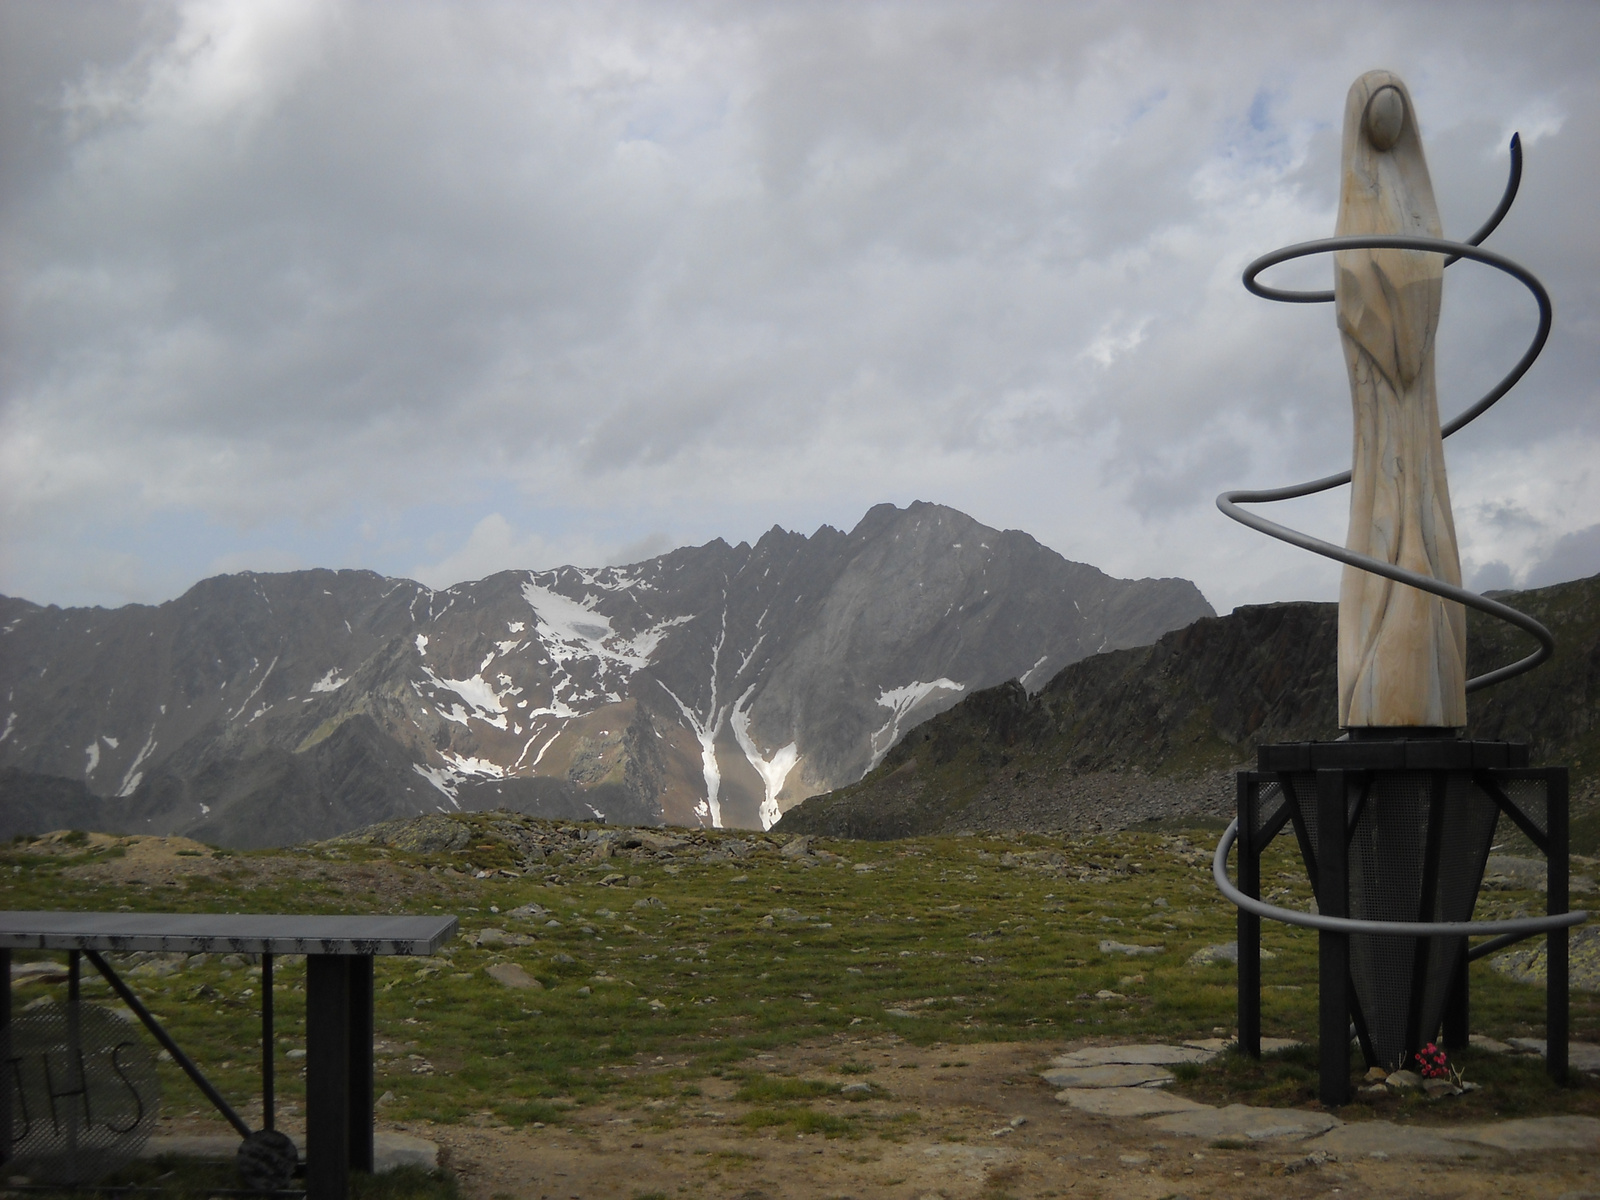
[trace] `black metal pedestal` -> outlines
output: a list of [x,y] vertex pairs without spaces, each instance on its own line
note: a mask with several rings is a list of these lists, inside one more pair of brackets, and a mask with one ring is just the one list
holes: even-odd
[[[1466,935],[1412,936],[1381,931],[1383,923],[1469,922],[1496,826],[1503,815],[1521,829],[1548,859],[1548,914],[1568,912],[1566,768],[1529,769],[1524,746],[1448,738],[1396,739],[1277,745],[1260,748],[1257,771],[1238,774],[1239,892],[1260,900],[1260,855],[1286,825],[1293,826],[1321,916],[1372,922],[1362,930],[1319,929],[1320,1098],[1336,1106],[1349,1100],[1349,1033],[1352,1023],[1367,1063],[1393,1069],[1409,1065],[1416,1050],[1442,1032],[1447,1049],[1465,1046],[1468,1034],[1468,961],[1536,933],[1521,932],[1468,949]],[[1260,916],[1240,908],[1238,920],[1238,1024],[1241,1050],[1260,1054]],[[1567,930],[1548,929],[1547,1068],[1559,1080],[1567,1070]]]

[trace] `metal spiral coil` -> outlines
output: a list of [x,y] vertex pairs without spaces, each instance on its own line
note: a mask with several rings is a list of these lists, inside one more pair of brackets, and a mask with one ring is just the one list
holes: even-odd
[[[1442,437],[1448,437],[1487,411],[1521,379],[1541,352],[1550,334],[1553,311],[1549,295],[1540,281],[1523,266],[1480,246],[1509,212],[1520,185],[1523,161],[1519,135],[1514,134],[1510,143],[1511,166],[1507,186],[1493,214],[1464,244],[1441,238],[1395,235],[1349,235],[1296,244],[1261,256],[1246,268],[1242,281],[1249,292],[1267,299],[1291,303],[1322,303],[1334,301],[1334,291],[1298,291],[1273,288],[1259,282],[1257,276],[1271,266],[1299,258],[1349,249],[1403,249],[1445,253],[1447,267],[1464,258],[1490,265],[1516,279],[1531,291],[1540,311],[1537,331],[1518,363],[1490,391],[1441,428]],[[1240,505],[1274,502],[1316,494],[1350,482],[1350,470],[1283,488],[1227,491],[1217,497],[1216,506],[1231,519],[1284,542],[1337,561],[1455,601],[1517,626],[1538,641],[1538,649],[1519,660],[1466,681],[1468,693],[1495,684],[1537,667],[1553,654],[1555,642],[1549,630],[1540,622],[1504,604],[1442,580],[1318,539],[1246,511]]]
[[[1554,310],[1545,287],[1528,269],[1480,246],[1506,216],[1518,192],[1522,171],[1521,137],[1515,133],[1510,140],[1510,173],[1502,198],[1489,219],[1464,243],[1426,237],[1394,235],[1349,235],[1296,244],[1261,256],[1246,268],[1242,280],[1247,290],[1266,299],[1291,303],[1326,303],[1335,300],[1335,292],[1276,289],[1259,282],[1257,276],[1271,266],[1303,257],[1349,249],[1403,249],[1446,254],[1445,268],[1464,258],[1489,265],[1515,278],[1531,291],[1540,311],[1537,331],[1518,363],[1481,398],[1440,428],[1447,438],[1487,411],[1518,383],[1542,351],[1550,332]],[[1286,543],[1474,608],[1520,628],[1536,639],[1539,647],[1529,656],[1466,681],[1468,693],[1533,670],[1553,654],[1554,637],[1542,623],[1508,606],[1460,587],[1307,535],[1244,510],[1240,505],[1275,502],[1316,494],[1352,481],[1350,471],[1280,488],[1229,491],[1217,496],[1216,506],[1231,519]],[[1585,922],[1589,914],[1582,910],[1542,917],[1494,921],[1442,922],[1372,921],[1305,913],[1268,904],[1239,891],[1228,879],[1226,861],[1240,829],[1236,818],[1225,832],[1214,854],[1213,876],[1220,890],[1235,905],[1258,916],[1327,932],[1386,936],[1503,935],[1473,950],[1473,956],[1532,935]]]

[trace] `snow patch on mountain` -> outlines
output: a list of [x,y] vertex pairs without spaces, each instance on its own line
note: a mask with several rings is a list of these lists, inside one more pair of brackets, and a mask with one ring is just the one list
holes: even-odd
[[[534,758],[528,769],[530,774],[536,769],[550,747],[560,736],[564,729],[559,727],[554,734],[546,741]],[[510,770],[514,773],[526,757],[528,751],[540,735],[536,734],[529,738],[516,762]]]
[[750,763],[762,780],[765,794],[758,814],[763,829],[770,829],[782,815],[776,800],[786,780],[799,758],[798,746],[795,740],[775,751],[770,759],[763,756],[749,732],[750,719],[749,708],[750,699],[758,685],[751,684],[733,707],[731,721],[736,740]]
[[138,786],[142,778],[142,773],[139,769],[156,747],[155,728],[153,725],[146,742],[130,765],[116,794],[117,798],[124,798],[131,795]]
[[523,584],[522,595],[535,613],[536,630],[552,663],[562,665],[581,655],[597,660],[602,675],[609,664],[625,668],[628,675],[649,664],[650,658],[669,629],[693,619],[687,615],[669,619],[629,637],[624,636],[613,628],[609,617],[597,611],[598,597],[588,593],[578,601],[530,581]]
[[444,795],[457,810],[460,806],[457,796],[458,777],[447,768],[430,767],[420,763],[414,763],[413,770]]
[[310,690],[314,693],[328,693],[335,692],[344,686],[349,682],[348,678],[338,675],[338,668],[330,668],[326,674],[312,684]]
[[504,674],[496,676],[502,690],[498,690],[479,673],[462,680],[439,677],[430,669],[424,667],[424,673],[435,688],[453,693],[468,705],[468,709],[464,709],[458,704],[452,704],[448,713],[436,703],[435,709],[441,717],[466,726],[471,718],[475,718],[497,729],[508,730],[508,719],[505,698],[519,695],[523,689],[513,686],[511,678]]
[[492,761],[474,756],[465,756],[445,750],[441,755],[458,777],[472,776],[482,778],[504,778],[507,774],[506,770]]
[[665,683],[658,680],[661,686],[679,707],[701,747],[702,768],[707,797],[697,805],[695,814],[715,828],[721,828],[721,812],[719,797],[721,780],[715,745],[725,722],[727,710],[719,707],[717,685],[720,654],[726,639],[727,629],[727,604],[724,590],[720,631],[713,648],[710,670],[710,703],[703,719],[686,705]]
[[944,690],[960,693],[966,691],[966,685],[944,677],[931,681],[915,681],[901,687],[881,691],[876,704],[889,708],[892,714],[889,720],[871,735],[872,756],[868,770],[875,769],[898,739],[902,720],[935,691]]
[[[274,656],[266,671],[244,702],[229,718],[230,721],[238,719],[260,691],[275,668],[280,656]],[[259,664],[259,659],[252,663],[252,673]],[[260,716],[259,712],[255,715]]]

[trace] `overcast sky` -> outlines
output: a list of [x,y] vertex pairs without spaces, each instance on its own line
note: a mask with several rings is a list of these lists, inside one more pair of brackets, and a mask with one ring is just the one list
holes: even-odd
[[[1240,269],[1263,251],[1333,233],[1344,93],[1363,70],[1393,68],[1412,88],[1447,235],[1469,234],[1499,198],[1514,129],[1527,147],[1522,198],[1489,245],[1537,272],[1555,297],[1556,331],[1536,369],[1500,407],[1449,443],[1451,485],[1467,581],[1485,587],[1552,581],[1600,571],[1600,6],[1592,4],[1115,4],[267,3],[104,4],[0,1],[0,592],[63,605],[162,601],[211,573],[359,566],[443,585],[504,569],[633,561],[678,545],[854,524],[874,502],[939,501],[1121,576],[1186,575],[1217,605],[1336,595],[1336,569],[1231,524],[1212,505],[1226,486],[1274,486],[1349,466],[1349,395],[1331,306],[1272,305],[1242,290]],[[1515,361],[1534,328],[1533,304],[1517,284],[1466,262],[1449,271],[1438,357],[1442,408],[1463,408]],[[1292,523],[1342,542],[1344,492],[1279,508]],[[1326,258],[1279,274],[1328,287]]]

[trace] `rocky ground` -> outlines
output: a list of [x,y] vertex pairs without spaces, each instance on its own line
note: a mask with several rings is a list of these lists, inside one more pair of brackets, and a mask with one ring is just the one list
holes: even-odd
[[[772,1075],[799,1079],[836,1078],[841,1066],[871,1065],[871,1097],[856,1104],[839,1097],[820,1106],[872,1108],[891,1126],[899,1114],[915,1114],[915,1121],[882,1137],[852,1138],[747,1124],[753,1106],[736,1101],[734,1081],[708,1080],[700,1097],[651,1109],[598,1105],[557,1124],[516,1128],[487,1116],[448,1126],[419,1120],[391,1127],[435,1142],[471,1200],[627,1200],[685,1196],[747,1200],[867,1200],[1002,1200],[1006,1197],[1171,1198],[1432,1197],[1546,1197],[1573,1200],[1600,1195],[1592,1170],[1600,1121],[1579,1117],[1508,1142],[1510,1149],[1479,1143],[1457,1144],[1443,1157],[1403,1140],[1394,1154],[1360,1145],[1330,1151],[1317,1123],[1300,1136],[1193,1136],[1160,1130],[1146,1120],[1092,1115],[1058,1101],[1040,1069],[1080,1043],[1006,1043],[916,1046],[895,1037],[840,1037],[762,1055],[761,1066]],[[192,1121],[168,1124],[167,1131],[218,1130]]]
[[[1440,1159],[1412,1148],[1388,1155],[1310,1147],[1307,1140],[1185,1133],[1063,1102],[1042,1074],[1057,1057],[1089,1044],[1224,1037],[1232,1030],[1231,913],[1209,880],[1211,834],[1165,830],[1087,836],[983,835],[869,843],[731,832],[608,828],[480,812],[385,824],[336,841],[279,852],[234,854],[180,839],[61,834],[0,850],[0,907],[206,911],[456,912],[462,933],[432,959],[379,961],[376,1048],[380,1128],[436,1142],[469,1198],[891,1197],[895,1200],[1099,1196],[1584,1195],[1587,1151],[1563,1143],[1524,1154],[1477,1142]],[[252,1124],[259,1121],[259,969],[242,956],[128,955],[119,969]],[[1519,1076],[1465,1059],[1485,1088],[1431,1107],[1391,1098],[1338,1113],[1350,1128],[1384,1116],[1401,1124],[1477,1126],[1514,1114],[1588,1123],[1600,1116],[1600,1088],[1549,1089],[1534,1058]],[[1315,937],[1271,928],[1265,1000],[1270,1031],[1303,1039],[1315,1033]],[[1485,966],[1474,971],[1474,1030],[1508,1042],[1541,1035],[1542,996]],[[302,1124],[303,964],[277,965],[281,1126]],[[1480,916],[1542,908],[1536,871],[1516,856],[1496,856]],[[167,1135],[223,1132],[187,1083],[166,1067]],[[65,972],[23,954],[13,973],[18,1008],[58,996]],[[1275,902],[1308,904],[1302,869],[1286,841],[1266,864]],[[1573,992],[1574,1037],[1600,1041],[1600,1010],[1591,993]],[[1313,1089],[1298,1085],[1252,1102],[1317,1113]],[[1229,1105],[1231,1083],[1206,1092],[1183,1080],[1175,1088],[1200,1104]],[[92,977],[83,984],[91,1003],[113,1000]]]

